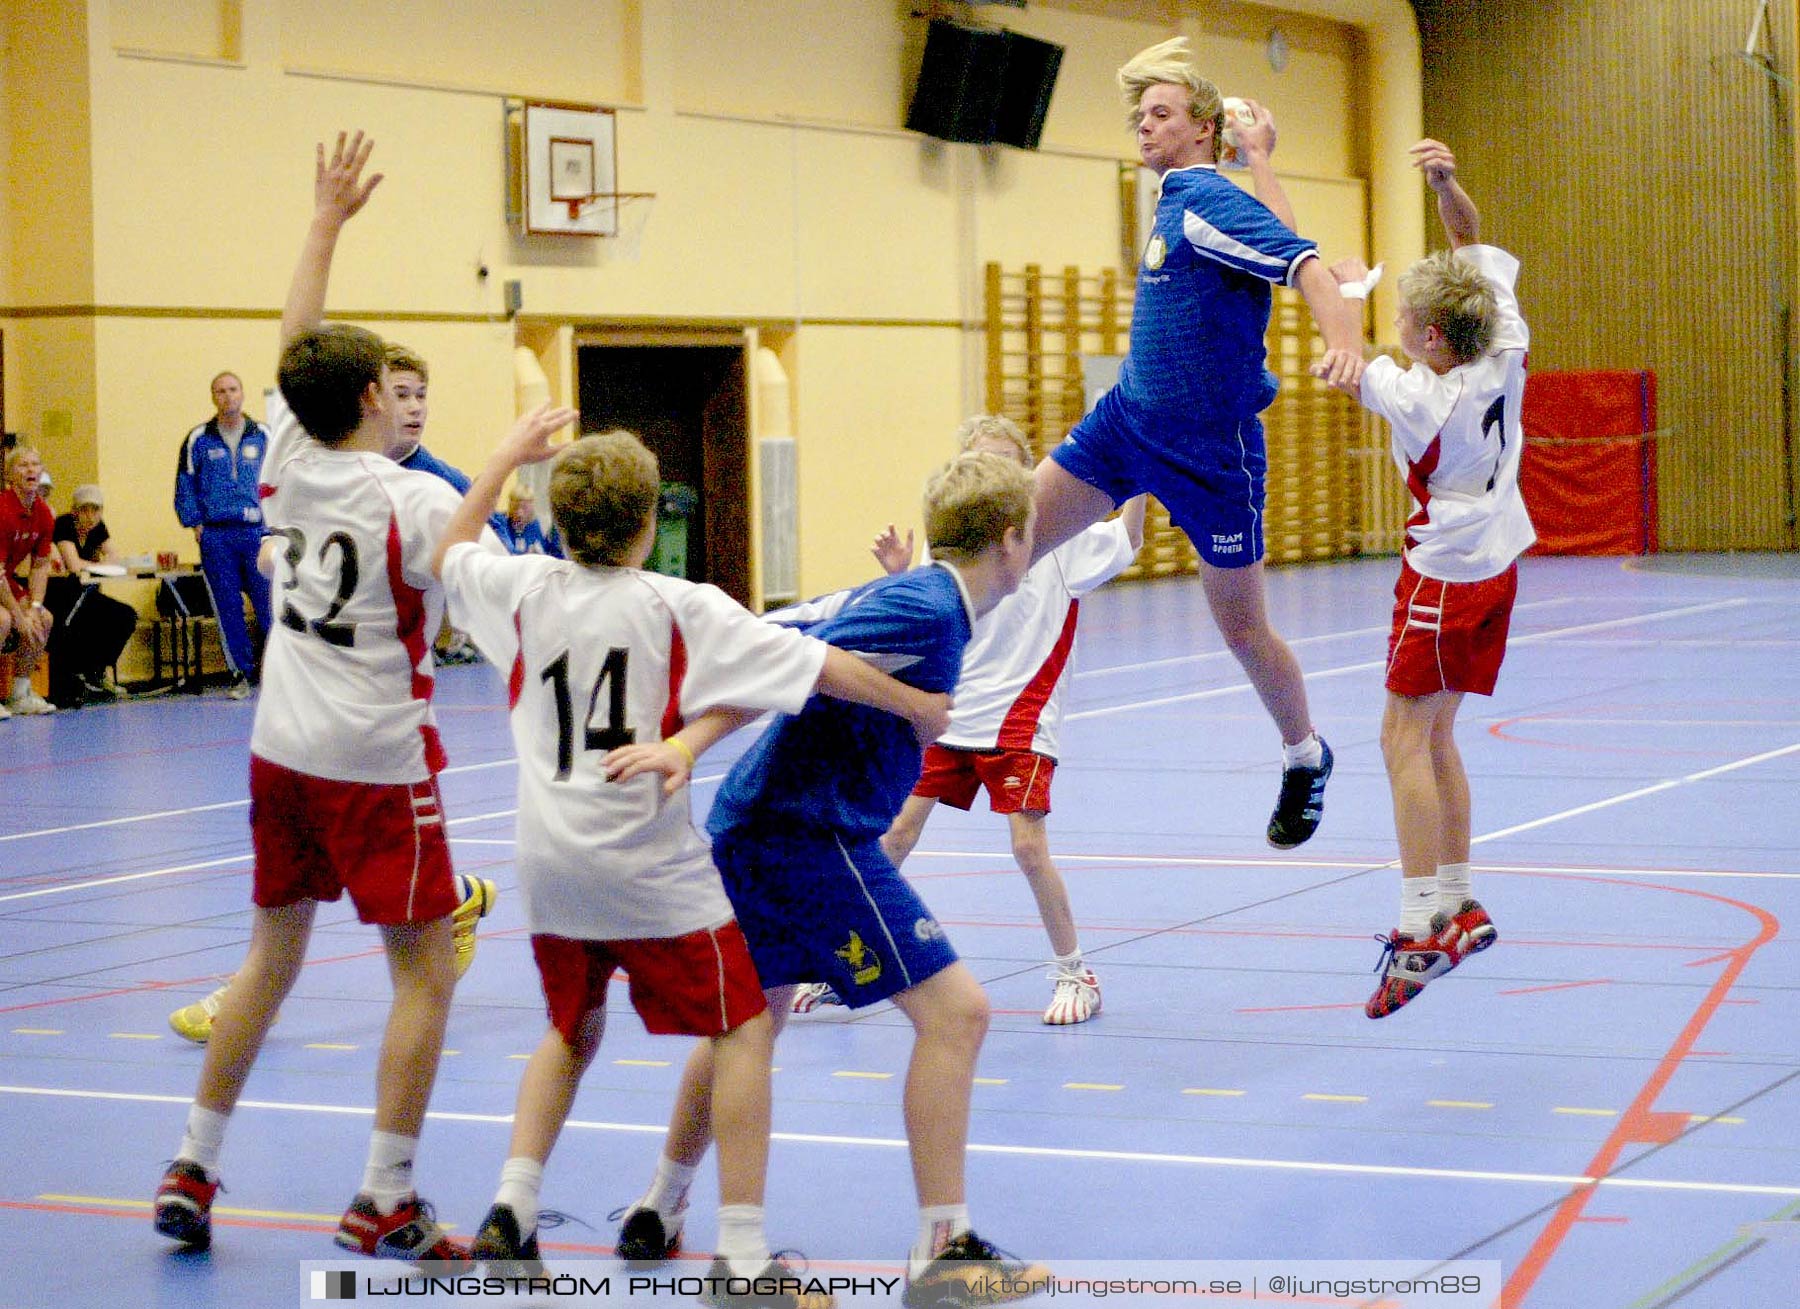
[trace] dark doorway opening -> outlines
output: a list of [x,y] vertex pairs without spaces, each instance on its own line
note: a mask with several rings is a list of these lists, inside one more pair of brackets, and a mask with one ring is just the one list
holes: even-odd
[[747,379],[743,345],[623,345],[581,344],[577,351],[578,399],[583,433],[623,428],[637,433],[659,460],[662,481],[691,486],[698,496],[687,527],[686,577],[713,583],[744,604],[750,600]]

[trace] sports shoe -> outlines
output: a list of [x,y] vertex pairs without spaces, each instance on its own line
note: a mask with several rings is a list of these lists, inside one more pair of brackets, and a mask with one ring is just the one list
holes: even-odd
[[210,1213],[212,1201],[220,1186],[217,1180],[208,1180],[205,1170],[197,1164],[187,1160],[176,1160],[167,1169],[157,1189],[154,1200],[154,1225],[157,1232],[195,1250],[206,1250],[211,1246]]
[[1043,1015],[1043,1023],[1051,1025],[1067,1025],[1086,1021],[1101,1010],[1101,993],[1097,979],[1092,970],[1084,967],[1077,971],[1070,971],[1059,966],[1052,969],[1048,976],[1055,982],[1053,998]]
[[0,703],[0,721],[8,719],[12,716],[11,712],[4,703]]
[[32,691],[13,697],[6,705],[12,715],[23,716],[49,715],[57,712],[57,706]]
[[174,1032],[188,1041],[204,1045],[209,1040],[214,1018],[217,1013],[227,986],[221,986],[200,1000],[177,1010],[169,1015],[168,1022]]
[[240,674],[235,676],[226,689],[227,697],[235,701],[241,701],[249,698],[253,693],[253,687],[245,676]]
[[822,1005],[842,1005],[843,1001],[830,984],[823,982],[801,984],[795,992],[791,1004],[791,1011],[796,1014],[807,1013]]
[[930,1262],[916,1280],[909,1275],[902,1302],[910,1309],[964,1309],[968,1306],[1003,1304],[1026,1298],[1046,1288],[1052,1275],[1046,1267],[1011,1259],[971,1230],[955,1238]]
[[470,1260],[487,1263],[505,1263],[521,1265],[523,1271],[534,1273],[543,1271],[536,1230],[522,1240],[517,1215],[510,1206],[496,1203],[489,1210],[469,1250]]
[[1328,744],[1320,738],[1322,757],[1318,767],[1296,766],[1285,768],[1278,800],[1267,827],[1267,841],[1275,849],[1290,849],[1304,843],[1314,834],[1322,818],[1324,790],[1333,768],[1334,756]]
[[383,1215],[370,1196],[359,1192],[343,1217],[334,1240],[340,1248],[374,1257],[414,1261],[467,1262],[470,1256],[466,1247],[450,1238],[436,1222],[431,1205],[415,1196],[404,1202],[391,1214]]
[[1403,936],[1397,928],[1386,937],[1376,936],[1383,945],[1383,954],[1375,970],[1382,973],[1382,980],[1365,1005],[1365,1014],[1372,1019],[1386,1017],[1412,1001],[1429,982],[1449,972],[1457,962],[1443,939],[1452,932],[1452,921],[1440,914],[1432,918],[1430,934],[1422,938]]
[[667,1230],[661,1214],[655,1209],[635,1204],[624,1211],[624,1221],[617,1236],[615,1254],[621,1261],[635,1265],[655,1265],[674,1258],[681,1250],[681,1226],[677,1225],[671,1235]]
[[834,1309],[836,1298],[827,1291],[807,1289],[813,1283],[791,1267],[782,1256],[773,1256],[753,1278],[733,1275],[724,1256],[716,1256],[710,1266],[698,1298],[703,1303],[721,1309]]
[[1451,953],[1453,966],[1472,954],[1485,950],[1498,940],[1497,930],[1483,906],[1473,898],[1466,898],[1457,912],[1449,917],[1446,931],[1440,933],[1441,943]]
[[455,956],[455,976],[460,979],[471,966],[477,947],[476,927],[479,920],[487,915],[497,902],[498,888],[493,880],[458,874],[456,879],[460,900],[452,915]]

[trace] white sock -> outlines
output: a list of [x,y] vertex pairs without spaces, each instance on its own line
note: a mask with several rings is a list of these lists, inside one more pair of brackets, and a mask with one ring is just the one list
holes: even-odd
[[29,676],[16,676],[14,681],[11,698],[16,701],[22,699],[31,694],[31,684]]
[[1454,915],[1461,907],[1463,902],[1472,897],[1470,863],[1439,864],[1436,877],[1439,909],[1448,914]]
[[1438,895],[1437,878],[1433,876],[1403,877],[1401,891],[1401,913],[1399,928],[1401,935],[1417,939],[1430,935],[1430,921],[1436,912]]
[[1322,742],[1316,732],[1309,732],[1307,736],[1297,743],[1283,745],[1283,755],[1284,769],[1299,766],[1310,768],[1318,768],[1323,762]]
[[413,1165],[418,1143],[417,1138],[376,1131],[371,1136],[369,1151],[361,1191],[372,1199],[382,1214],[391,1214],[414,1195]]
[[770,1261],[770,1254],[764,1230],[764,1211],[761,1205],[722,1205],[718,1211],[719,1232],[716,1249],[717,1256],[726,1259],[731,1276],[756,1277]]
[[687,1195],[698,1166],[683,1164],[661,1155],[650,1188],[638,1205],[655,1210],[664,1221],[665,1234],[672,1237],[679,1228],[687,1206]]
[[952,1240],[971,1229],[966,1202],[962,1204],[921,1207],[919,1211],[919,1234],[909,1257],[909,1276],[915,1278],[921,1275],[934,1257]]
[[1083,971],[1083,954],[1078,944],[1069,954],[1064,955],[1060,954],[1055,956],[1055,962],[1059,970],[1069,974],[1080,975]]
[[175,1158],[196,1163],[204,1170],[209,1181],[217,1181],[217,1166],[229,1115],[205,1108],[197,1104],[191,1105],[183,1138]]
[[544,1163],[526,1156],[512,1156],[504,1162],[494,1204],[510,1207],[518,1222],[520,1239],[524,1240],[535,1232],[538,1221],[539,1199],[544,1169]]

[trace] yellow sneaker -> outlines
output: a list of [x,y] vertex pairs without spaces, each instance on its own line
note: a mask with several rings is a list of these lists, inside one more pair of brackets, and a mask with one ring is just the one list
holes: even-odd
[[193,1043],[204,1045],[209,1040],[214,1019],[226,990],[226,986],[221,986],[201,1000],[173,1012],[168,1019],[169,1025],[176,1034]]
[[459,874],[456,879],[461,899],[453,914],[453,935],[455,954],[455,976],[460,979],[471,965],[477,948],[476,926],[479,920],[487,915],[497,901],[498,887],[492,880]]

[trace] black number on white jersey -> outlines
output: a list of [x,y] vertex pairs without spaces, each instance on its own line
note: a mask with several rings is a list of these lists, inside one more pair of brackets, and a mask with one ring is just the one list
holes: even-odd
[[[354,594],[360,578],[359,558],[355,541],[347,532],[333,531],[319,547],[316,557],[324,567],[327,555],[335,545],[338,554],[336,592],[334,599],[324,614],[311,620],[304,618],[294,606],[290,598],[284,598],[280,620],[284,626],[297,632],[312,632],[330,644],[349,648],[355,644],[355,624],[335,621]],[[276,532],[288,541],[283,557],[288,566],[288,576],[282,584],[284,592],[291,592],[298,587],[298,569],[306,554],[306,537],[299,528],[287,527]]]
[[[582,737],[583,751],[606,751],[635,742],[636,730],[626,724],[626,683],[629,652],[625,647],[610,648],[590,694]],[[565,651],[544,668],[539,679],[551,683],[555,700],[558,727],[557,768],[554,780],[567,781],[572,773],[574,746],[573,706],[569,682],[569,654]],[[608,715],[604,726],[596,728],[594,719],[603,686],[608,689]]]
[[1496,483],[1500,466],[1504,459],[1505,451],[1505,396],[1503,392],[1493,402],[1485,412],[1481,425],[1484,439],[1492,429],[1496,433],[1499,447],[1493,472],[1488,480],[1486,490],[1492,491]]

